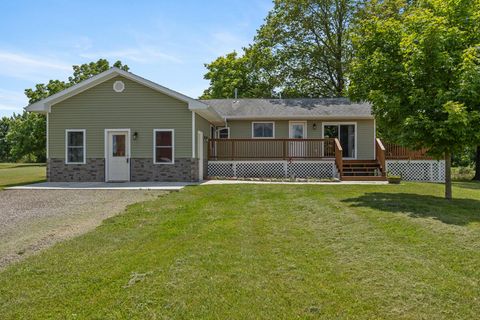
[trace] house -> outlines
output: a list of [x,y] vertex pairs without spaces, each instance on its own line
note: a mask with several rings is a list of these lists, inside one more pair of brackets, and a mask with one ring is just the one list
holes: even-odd
[[209,176],[268,177],[312,177],[321,178],[338,177],[345,180],[384,180],[387,170],[402,174],[410,180],[441,181],[443,163],[429,159],[421,152],[414,153],[391,145],[384,146],[376,136],[375,120],[367,103],[353,103],[346,99],[244,99],[196,100],[131,73],[115,67],[27,107],[26,111],[44,113],[47,117],[47,181],[199,181]]

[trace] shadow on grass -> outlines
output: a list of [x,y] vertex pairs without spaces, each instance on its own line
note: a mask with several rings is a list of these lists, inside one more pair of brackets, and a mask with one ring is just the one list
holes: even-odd
[[480,182],[476,181],[455,181],[457,182],[453,182],[453,185],[460,188],[469,189],[480,190]]
[[0,163],[0,170],[3,169],[13,169],[17,168],[34,167],[44,167],[47,165],[44,163]]
[[414,218],[432,218],[447,224],[452,224],[462,226],[476,222],[480,222],[480,200],[470,199],[456,199],[449,201],[442,198],[428,195],[424,195],[405,193],[368,193],[363,196],[342,200],[353,207],[366,207],[386,212],[397,213],[403,213]]

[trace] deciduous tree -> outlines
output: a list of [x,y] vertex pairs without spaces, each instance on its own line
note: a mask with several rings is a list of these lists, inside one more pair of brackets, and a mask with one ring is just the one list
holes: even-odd
[[208,71],[204,76],[205,79],[210,81],[210,86],[206,89],[201,97],[203,99],[209,99],[230,98],[234,97],[235,88],[237,90],[239,98],[267,98],[271,97],[275,84],[270,82],[263,78],[255,67],[255,63],[251,56],[250,51],[244,50],[243,55],[239,56],[235,51],[224,56],[219,57],[211,63],[205,65]]
[[352,38],[355,54],[351,70],[349,91],[353,99],[371,101],[380,128],[390,139],[415,149],[427,146],[431,155],[446,160],[446,180],[445,197],[449,200],[452,196],[450,165],[452,154],[461,151],[465,145],[471,145],[480,143],[480,117],[476,93],[471,92],[469,81],[472,56],[476,56],[480,49],[479,16],[480,0],[431,0],[415,1],[387,0],[385,1],[373,1],[364,11],[352,30]]
[[269,13],[264,23],[258,31],[253,46],[261,54],[267,52],[273,57],[274,65],[266,66],[274,78],[278,79],[285,96],[318,97],[339,97],[345,95],[346,77],[346,69],[351,57],[352,51],[348,31],[349,24],[360,1],[346,0],[274,0],[274,7]]
[[274,7],[269,13],[263,25],[259,28],[252,44],[245,48],[242,56],[232,53],[218,58],[210,64],[206,64],[208,71],[205,78],[211,81],[202,98],[223,98],[232,96],[234,88],[238,88],[242,97],[336,97],[345,95],[346,77],[346,69],[352,53],[352,49],[347,30],[354,13],[363,1],[357,0],[274,0]]

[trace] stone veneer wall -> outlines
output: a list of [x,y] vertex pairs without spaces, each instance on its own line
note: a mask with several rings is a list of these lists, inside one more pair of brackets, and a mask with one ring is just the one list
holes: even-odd
[[[197,159],[185,158],[176,158],[174,164],[154,164],[152,158],[132,158],[130,162],[130,173],[132,182],[156,181],[175,182],[185,182],[198,181],[198,167],[199,163]],[[101,159],[87,159],[85,164],[65,164],[65,159],[49,159],[47,162],[47,180],[50,182],[105,182],[105,162],[103,158]]]
[[105,162],[103,158],[94,158],[86,159],[86,164],[66,164],[64,159],[58,159],[48,159],[47,164],[47,180],[50,182],[101,182],[105,181]]
[[183,182],[198,181],[198,165],[199,163],[197,159],[187,158],[176,158],[174,164],[154,164],[152,158],[131,158],[131,181],[137,182],[146,181],[156,181],[179,182]]

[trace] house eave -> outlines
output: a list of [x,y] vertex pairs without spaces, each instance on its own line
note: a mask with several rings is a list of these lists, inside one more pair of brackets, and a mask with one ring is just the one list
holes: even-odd
[[229,120],[353,120],[357,119],[362,120],[373,120],[375,116],[371,115],[363,115],[359,116],[355,115],[342,115],[344,116],[332,115],[322,116],[318,115],[298,116],[294,115],[280,116],[264,116],[258,115],[260,116],[224,116],[227,121]]

